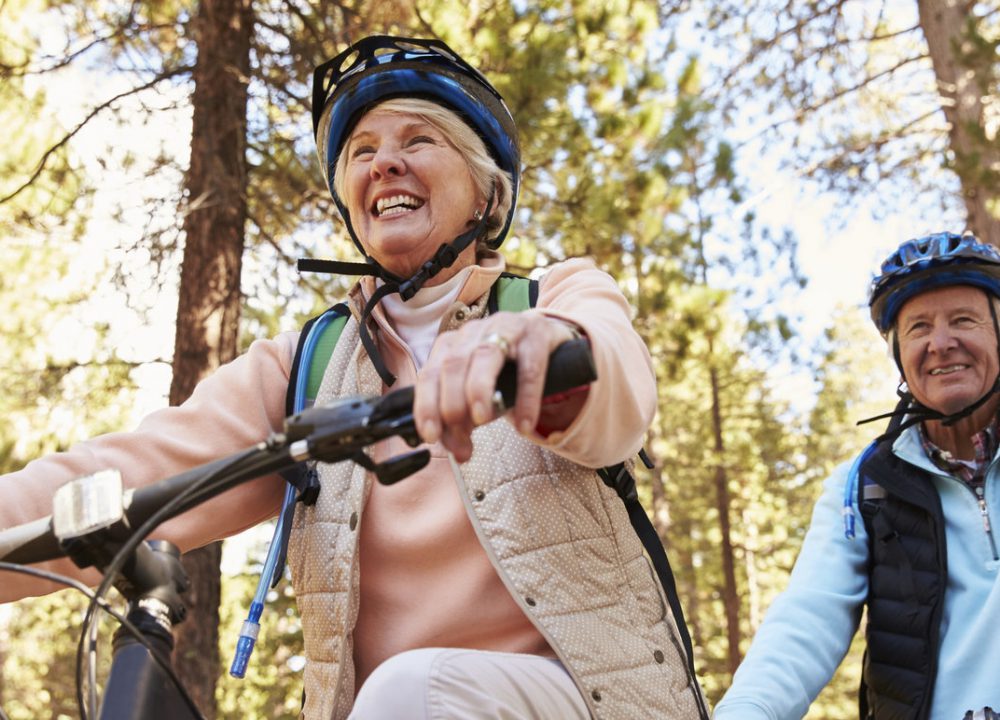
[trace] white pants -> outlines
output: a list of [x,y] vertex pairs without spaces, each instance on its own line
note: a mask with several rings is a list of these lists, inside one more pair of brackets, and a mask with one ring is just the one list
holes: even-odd
[[589,712],[574,683],[559,661],[534,655],[505,653],[462,649],[428,648],[404,652],[385,661],[370,675],[360,690],[348,720],[463,720],[476,719],[521,720],[587,720]]

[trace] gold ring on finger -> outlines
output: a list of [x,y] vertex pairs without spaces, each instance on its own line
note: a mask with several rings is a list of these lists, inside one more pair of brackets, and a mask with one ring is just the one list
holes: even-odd
[[493,346],[499,349],[503,357],[507,357],[509,350],[509,344],[508,340],[498,333],[494,332],[487,335],[483,341],[481,346]]

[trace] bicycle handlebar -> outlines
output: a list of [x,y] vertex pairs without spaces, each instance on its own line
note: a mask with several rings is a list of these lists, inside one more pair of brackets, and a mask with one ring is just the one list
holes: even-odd
[[[219,475],[210,484],[194,493],[176,508],[173,517],[243,482],[288,468],[309,459],[331,462],[352,459],[375,471],[383,482],[393,482],[423,466],[402,457],[396,466],[391,459],[381,466],[372,465],[363,452],[366,447],[381,439],[399,435],[413,447],[420,443],[412,417],[413,387],[406,387],[375,398],[358,396],[343,399],[326,406],[311,408],[286,419],[283,431],[244,451],[191,469],[148,486],[120,493],[121,513],[119,520],[96,530],[118,539],[128,538],[132,528],[138,528],[161,507],[179,497],[210,476]],[[68,556],[50,516],[0,532],[0,560],[22,564],[31,564]],[[588,384],[597,378],[587,339],[567,341],[556,348],[550,356],[543,393],[551,395]],[[498,378],[497,387],[507,408],[516,401],[516,365],[507,361]]]

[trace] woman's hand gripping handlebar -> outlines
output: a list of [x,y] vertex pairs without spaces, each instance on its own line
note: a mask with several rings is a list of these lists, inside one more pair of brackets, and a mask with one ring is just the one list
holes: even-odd
[[[370,445],[389,436],[399,436],[415,448],[421,441],[412,420],[413,387],[406,387],[380,397],[349,397],[325,406],[311,408],[286,419],[283,431],[243,452],[192,469],[149,486],[124,491],[119,474],[112,470],[68,483],[55,494],[53,516],[0,532],[0,560],[24,564],[40,562],[70,555],[79,566],[105,568],[124,540],[154,522],[146,534],[158,524],[250,479],[280,471],[305,460],[336,462],[350,459],[373,471],[382,483],[395,483],[426,465],[430,453],[423,449],[376,464],[363,451]],[[564,342],[551,353],[545,381],[545,395],[551,395],[587,384],[597,379],[587,339]],[[498,378],[497,389],[504,407],[513,407],[516,395],[516,365],[507,362]]]

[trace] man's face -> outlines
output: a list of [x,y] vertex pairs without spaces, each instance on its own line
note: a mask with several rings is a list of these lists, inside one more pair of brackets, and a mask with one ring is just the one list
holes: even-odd
[[901,363],[907,385],[916,399],[929,408],[949,415],[964,409],[979,399],[991,388],[998,374],[998,348],[987,293],[971,286],[959,285],[933,289],[912,298],[901,307],[896,323]]

